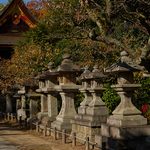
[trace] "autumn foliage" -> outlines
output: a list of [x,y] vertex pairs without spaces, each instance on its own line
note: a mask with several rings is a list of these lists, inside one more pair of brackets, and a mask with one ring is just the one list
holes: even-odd
[[31,13],[39,19],[43,17],[44,16],[47,11],[48,13],[49,7],[48,6],[49,4],[46,0],[46,2],[34,0],[28,2],[27,1],[26,6]]

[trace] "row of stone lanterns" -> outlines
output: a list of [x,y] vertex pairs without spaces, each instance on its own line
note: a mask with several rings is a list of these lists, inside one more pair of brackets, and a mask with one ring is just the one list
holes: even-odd
[[[105,89],[102,82],[105,75],[100,72],[97,65],[95,65],[93,70],[91,73],[86,66],[85,70],[78,79],[82,81],[82,85],[76,85],[76,73],[82,71],[76,67],[70,59],[71,56],[68,54],[64,54],[62,63],[58,67],[54,69],[52,61],[48,65],[49,70],[45,71],[38,77],[39,81],[39,88],[35,91],[41,93],[41,112],[36,116],[49,126],[54,127],[58,130],[66,129],[76,133],[76,136],[83,139],[88,136],[90,137],[90,141],[101,143],[106,140],[108,147],[114,146],[109,143],[110,138],[123,141],[129,139],[133,139],[136,137],[146,136],[150,135],[149,125],[147,127],[147,119],[142,116],[140,111],[131,103],[131,98],[135,90],[142,86],[139,84],[133,84],[133,72],[140,71],[144,70],[144,68],[138,65],[133,63],[131,59],[125,51],[123,51],[120,58],[118,63],[114,64],[109,68],[104,71],[109,72],[114,72],[118,74],[117,80],[119,84],[110,86],[115,89],[121,97],[121,101],[118,107],[113,111],[113,115],[108,116],[108,109],[105,105],[105,103],[101,100],[101,96]],[[78,114],[76,113],[74,105],[74,99],[75,93],[79,90],[85,97],[78,109]],[[62,102],[62,106],[58,115],[57,106],[57,93],[61,94]],[[59,79],[59,86],[58,83],[58,77]]]

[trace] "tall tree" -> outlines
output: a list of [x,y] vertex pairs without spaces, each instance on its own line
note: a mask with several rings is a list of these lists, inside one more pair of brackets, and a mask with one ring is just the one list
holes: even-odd
[[[57,0],[52,3],[55,4],[55,16],[56,17],[52,16],[52,12],[50,12],[48,20],[50,24],[54,27],[54,32],[50,34],[50,38],[72,38],[89,39],[89,38],[93,41],[106,43],[108,45],[115,45],[118,49],[127,51],[134,60],[140,65],[144,65],[146,69],[150,72],[150,61],[149,57],[150,47],[150,4],[149,0],[82,0],[78,1],[66,0],[61,1]],[[67,28],[64,30],[64,26]]]

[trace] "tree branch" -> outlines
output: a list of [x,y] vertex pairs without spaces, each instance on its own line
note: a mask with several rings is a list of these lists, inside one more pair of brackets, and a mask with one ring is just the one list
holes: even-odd
[[124,49],[122,50],[124,50],[130,54],[131,56],[131,57],[135,58],[140,56],[140,55],[130,48],[125,44],[120,41],[119,41],[116,39],[104,36],[99,36],[95,39],[98,41],[104,42],[110,45],[113,45],[111,44],[116,45],[120,47]]

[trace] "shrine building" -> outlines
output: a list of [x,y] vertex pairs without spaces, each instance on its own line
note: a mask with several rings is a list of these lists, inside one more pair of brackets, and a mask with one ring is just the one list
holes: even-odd
[[34,28],[36,23],[38,22],[38,20],[25,6],[25,5],[22,0],[10,0],[0,12],[0,57],[4,58],[9,59],[13,50],[12,46],[16,45],[18,41],[22,41],[23,40],[22,35],[22,33],[30,29],[30,28]]

